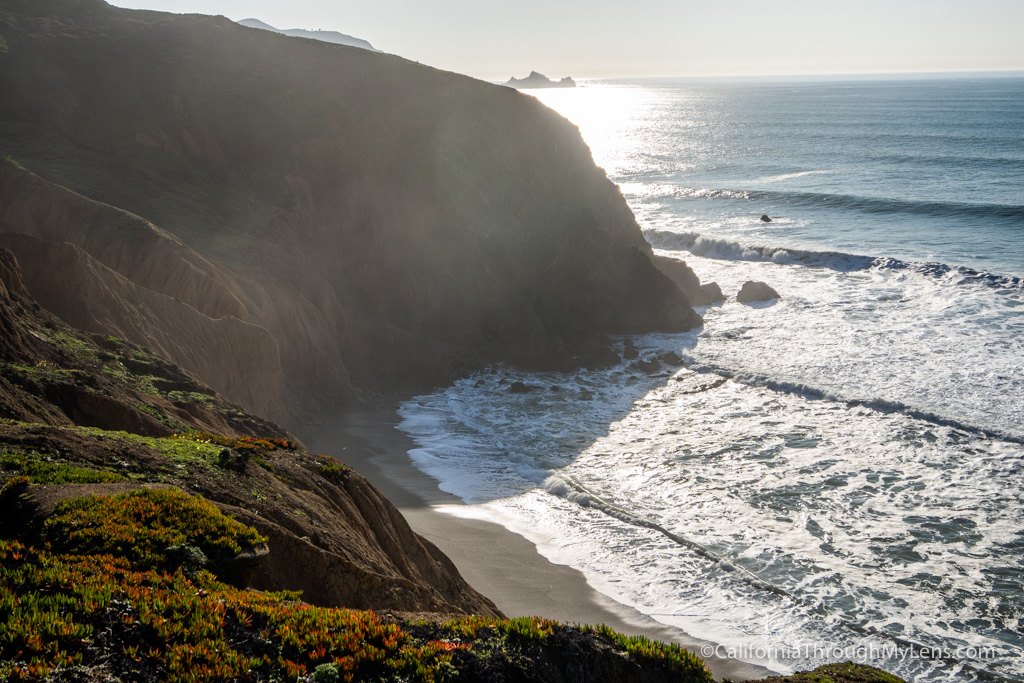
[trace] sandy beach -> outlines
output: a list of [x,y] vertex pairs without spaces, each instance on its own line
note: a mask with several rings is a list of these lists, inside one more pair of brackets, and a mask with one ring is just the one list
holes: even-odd
[[[588,624],[603,623],[625,634],[646,636],[659,641],[676,643],[698,654],[703,646],[710,644],[656,621],[595,591],[587,582],[583,574],[567,566],[553,564],[539,554],[531,542],[495,523],[438,512],[436,506],[461,505],[461,500],[438,489],[437,482],[413,467],[406,453],[416,445],[396,427],[400,417],[392,410],[358,410],[306,427],[301,436],[312,451],[333,456],[360,472],[399,508],[414,530],[435,544],[452,559],[465,579],[494,602],[507,616],[541,616],[569,623]],[[738,681],[761,678],[774,673],[765,668],[735,660],[703,656],[716,678],[728,677]]]

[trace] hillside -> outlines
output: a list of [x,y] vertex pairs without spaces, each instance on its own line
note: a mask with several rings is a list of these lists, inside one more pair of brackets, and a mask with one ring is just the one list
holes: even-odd
[[[3,342],[0,354],[0,481],[23,475],[38,485],[21,511],[31,515],[61,499],[99,493],[119,493],[153,485],[176,487],[204,496],[269,539],[270,549],[246,580],[247,586],[276,590],[301,590],[308,601],[324,605],[498,615],[495,607],[465,583],[448,560],[436,548],[413,533],[395,508],[358,474],[328,458],[307,453],[285,430],[230,403],[190,374],[139,347],[114,337],[79,333],[40,307],[26,292],[16,260],[10,252],[0,248],[0,320]],[[18,536],[21,514],[5,508],[0,536]]]
[[517,91],[364,50],[248,29],[222,18],[121,10],[97,0],[7,0],[0,8],[0,92],[0,233],[21,262],[29,291],[65,320],[92,333],[115,334],[157,351],[247,408],[294,427],[304,414],[351,399],[427,387],[494,360],[567,368],[600,356],[601,334],[685,329],[701,324],[686,295],[700,295],[695,275],[678,262],[671,278],[662,273],[619,191],[596,166],[574,125]]

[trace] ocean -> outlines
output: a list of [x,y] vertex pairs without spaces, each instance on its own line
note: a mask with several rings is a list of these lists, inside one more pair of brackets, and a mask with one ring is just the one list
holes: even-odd
[[[741,81],[590,81],[575,89],[531,92],[578,126],[596,161],[620,188],[655,251],[686,261],[704,282],[718,282],[729,300],[703,309],[704,327],[681,335],[653,334],[635,338],[641,361],[675,351],[686,364],[649,369],[629,359],[609,370],[535,374],[498,366],[403,404],[401,427],[416,441],[413,463],[466,503],[445,512],[489,518],[530,539],[549,560],[577,568],[598,591],[681,631],[717,644],[714,652],[788,672],[852,658],[913,680],[1024,680],[1024,247],[1024,78],[965,76],[952,78]],[[764,280],[782,295],[771,303],[740,305],[734,295],[746,280]],[[513,395],[509,381],[544,386],[544,391]]]

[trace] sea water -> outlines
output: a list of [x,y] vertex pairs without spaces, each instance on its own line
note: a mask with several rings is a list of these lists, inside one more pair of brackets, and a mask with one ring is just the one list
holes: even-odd
[[[705,282],[717,281],[729,300],[700,310],[706,324],[690,333],[635,338],[642,361],[675,351],[686,366],[644,367],[628,359],[610,370],[531,374],[499,366],[402,405],[402,427],[419,445],[409,457],[467,504],[449,512],[486,516],[531,539],[550,560],[578,568],[597,590],[658,620],[719,645],[716,654],[759,662],[784,672],[852,658],[915,680],[1024,680],[1024,187],[1024,78],[961,77],[943,79],[723,82],[696,81],[588,82],[578,89],[536,92],[540,99],[578,125],[596,160],[622,192],[656,252],[685,260]],[[746,280],[765,280],[782,295],[777,301],[744,306],[734,297]],[[508,383],[518,380],[541,388],[530,394],[510,394]]]

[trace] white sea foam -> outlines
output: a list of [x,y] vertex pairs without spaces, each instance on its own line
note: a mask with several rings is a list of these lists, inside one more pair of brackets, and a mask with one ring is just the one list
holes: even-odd
[[[870,269],[847,272],[772,263],[706,259],[690,255],[689,263],[732,295],[746,279],[766,279],[783,294],[773,305],[754,307],[731,302],[704,309],[704,330],[683,335],[649,335],[638,340],[641,358],[655,358],[671,348],[687,358],[689,369],[664,368],[651,377],[626,361],[609,371],[531,375],[504,369],[474,377],[403,406],[403,427],[417,442],[416,463],[469,503],[483,505],[490,517],[532,540],[549,559],[576,567],[602,592],[667,624],[729,645],[795,648],[812,641],[847,647],[913,642],[946,649],[958,643],[992,649],[988,662],[874,662],[914,678],[947,677],[960,666],[981,667],[1008,675],[1024,675],[1024,657],[1010,635],[1024,608],[1009,586],[1019,585],[1024,539],[1016,520],[1024,498],[1015,483],[1024,472],[1020,406],[1006,405],[1000,396],[1021,394],[1021,335],[985,335],[997,319],[1006,333],[1022,322],[1002,319],[1011,298],[913,271]],[[512,395],[507,385],[514,380],[561,390]],[[807,660],[765,662],[781,670],[821,663]],[[1010,442],[973,429],[1006,434]],[[724,385],[715,370],[733,376]]]

